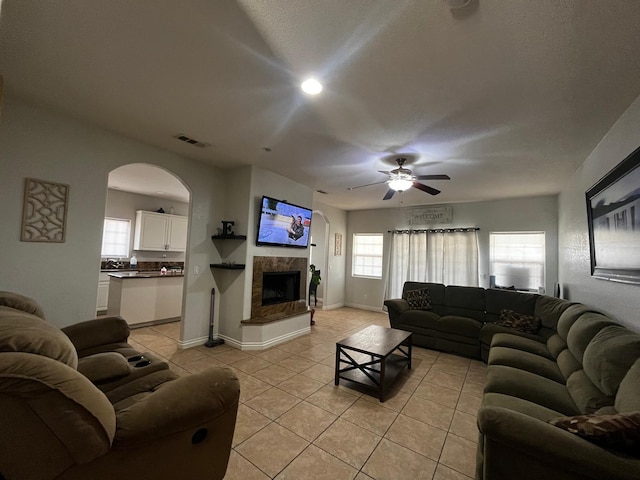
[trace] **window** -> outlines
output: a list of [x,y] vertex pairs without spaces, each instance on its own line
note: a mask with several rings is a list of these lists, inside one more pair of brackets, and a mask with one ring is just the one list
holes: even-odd
[[131,221],[127,219],[105,218],[104,222],[102,246],[101,257],[129,257]]
[[545,232],[490,232],[490,274],[495,277],[495,286],[509,287],[513,286],[520,290],[536,290],[545,284]]
[[353,256],[352,276],[378,278],[382,278],[383,234],[354,234],[353,239]]

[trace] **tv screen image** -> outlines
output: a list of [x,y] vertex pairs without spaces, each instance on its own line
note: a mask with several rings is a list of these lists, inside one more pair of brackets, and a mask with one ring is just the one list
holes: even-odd
[[309,236],[312,210],[292,204],[269,197],[263,195],[261,207],[256,245],[284,246],[298,248],[307,248],[309,243]]

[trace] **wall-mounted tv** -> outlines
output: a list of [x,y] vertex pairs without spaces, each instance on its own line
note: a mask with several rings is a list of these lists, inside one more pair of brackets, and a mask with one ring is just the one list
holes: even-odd
[[312,210],[269,197],[263,196],[261,203],[256,245],[261,246],[281,246],[297,248],[307,248],[309,243],[309,239]]

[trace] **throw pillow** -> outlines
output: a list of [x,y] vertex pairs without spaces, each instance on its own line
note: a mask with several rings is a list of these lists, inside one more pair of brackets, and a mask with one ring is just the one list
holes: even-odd
[[625,414],[598,415],[596,414],[562,417],[550,420],[550,424],[576,435],[600,446],[636,455],[640,454],[640,412],[632,412]]
[[422,310],[431,310],[432,308],[430,293],[428,288],[422,288],[405,292],[405,299],[409,305],[411,309]]
[[494,323],[497,325],[515,329],[524,333],[532,334],[536,334],[540,327],[540,319],[535,319],[532,315],[521,314],[514,311],[513,310],[503,309],[500,313],[499,319]]

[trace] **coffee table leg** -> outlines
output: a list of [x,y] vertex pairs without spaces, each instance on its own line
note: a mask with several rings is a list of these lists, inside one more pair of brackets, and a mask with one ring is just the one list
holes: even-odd
[[382,357],[381,359],[380,368],[380,374],[379,383],[380,381],[379,390],[379,400],[380,402],[384,402],[385,387],[385,383],[386,357]]
[[339,377],[340,357],[340,348],[337,344],[336,347],[335,368],[335,377],[334,381],[336,386],[339,385]]

